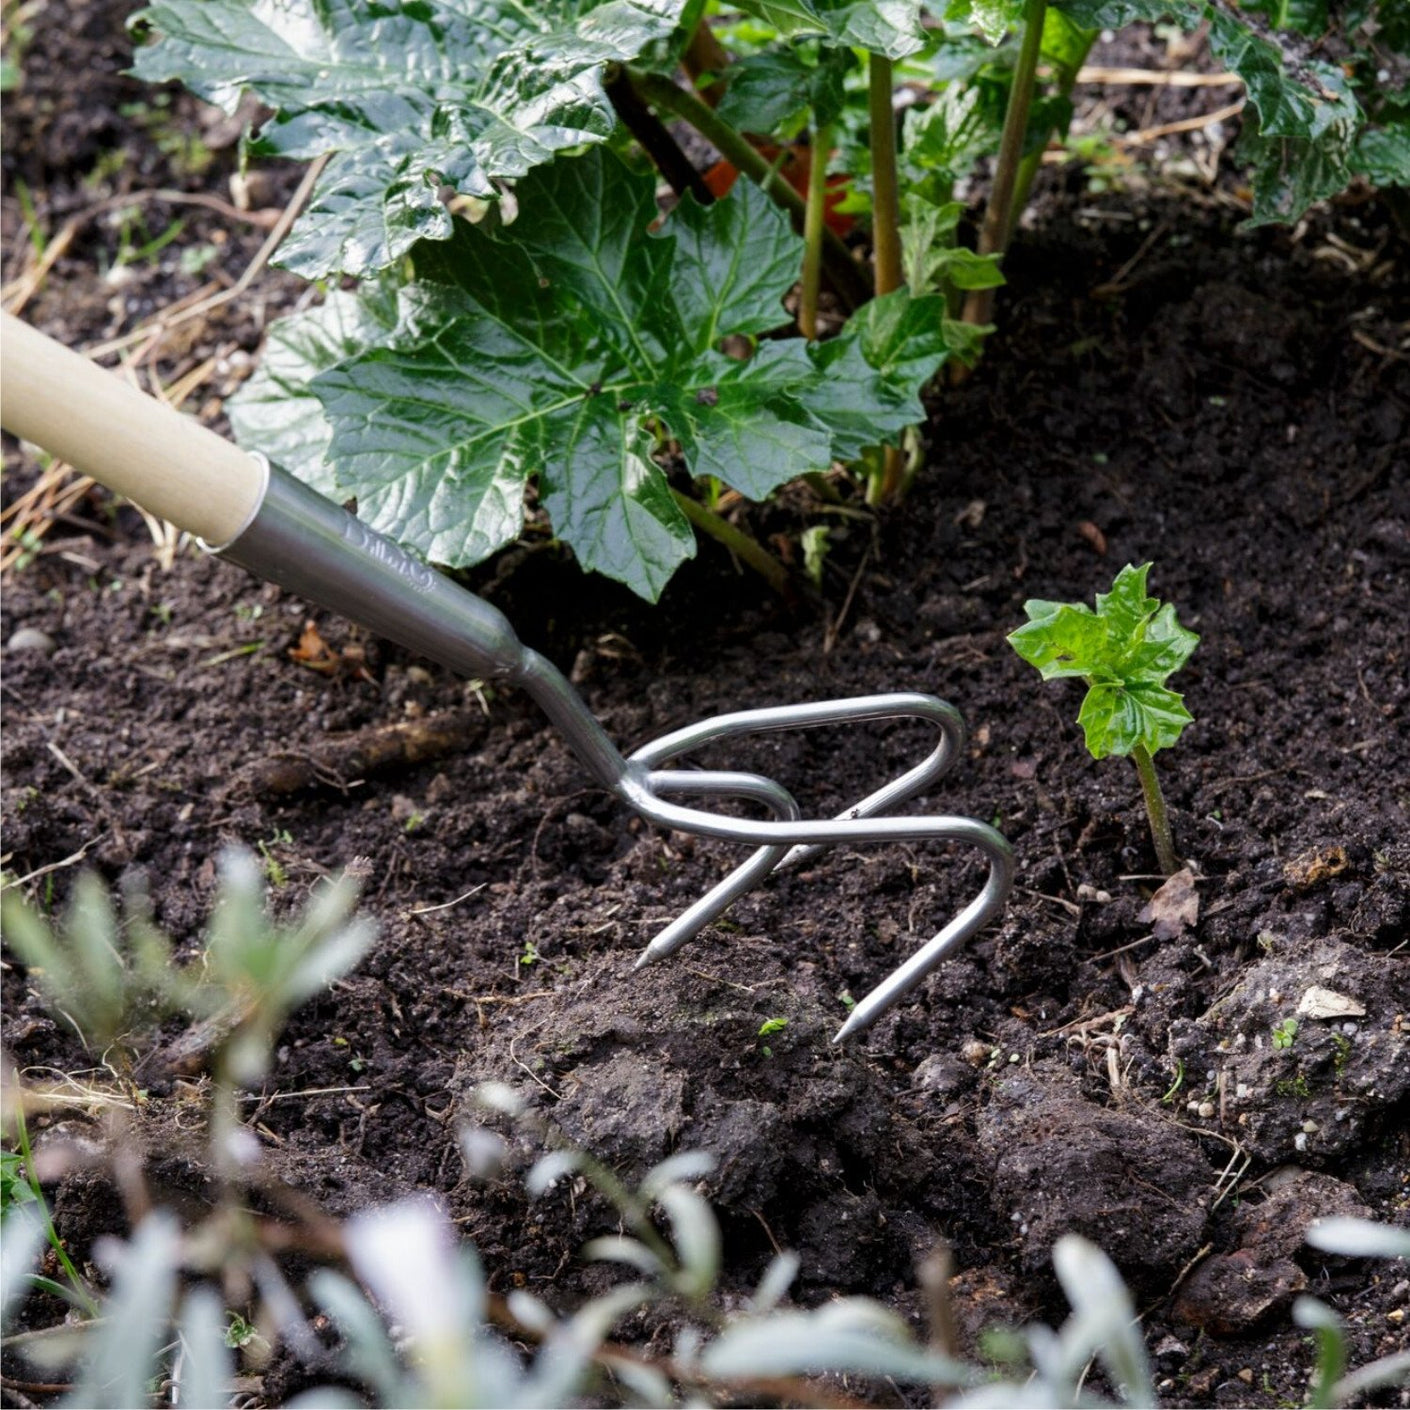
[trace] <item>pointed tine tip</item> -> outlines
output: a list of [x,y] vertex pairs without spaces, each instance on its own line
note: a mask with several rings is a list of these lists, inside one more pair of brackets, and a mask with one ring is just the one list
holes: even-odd
[[634,972],[640,970],[649,965],[657,958],[649,948],[639,955],[633,967]]
[[855,1009],[831,1040],[831,1046],[839,1046],[847,1042],[862,1028],[867,1025],[858,1022],[858,1013]]

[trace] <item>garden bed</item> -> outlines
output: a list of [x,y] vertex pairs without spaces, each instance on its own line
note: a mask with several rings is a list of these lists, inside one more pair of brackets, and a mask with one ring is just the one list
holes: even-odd
[[[1407,1284],[1395,1274],[1310,1253],[1299,1236],[1312,1217],[1349,1211],[1404,1225],[1410,1212],[1410,750],[1406,740],[1410,389],[1404,333],[1410,302],[1403,235],[1374,201],[1320,211],[1294,229],[1239,233],[1237,200],[1158,179],[1094,195],[1077,174],[1054,184],[1009,260],[1001,326],[975,376],[933,400],[925,464],[907,505],[883,515],[832,515],[800,490],[746,513],[756,534],[788,540],[821,516],[832,528],[821,602],[786,607],[709,543],[651,608],[531,539],[477,573],[473,583],[572,676],[614,739],[629,746],[720,710],[895,690],[933,691],[965,712],[970,747],[920,809],[992,819],[1015,846],[1019,878],[1004,917],[852,1047],[828,1044],[847,1009],[978,889],[983,865],[961,848],[841,848],[769,883],[672,959],[633,975],[644,943],[738,859],[723,845],[658,834],[597,789],[528,701],[455,680],[188,547],[162,565],[138,516],[91,494],[6,576],[4,863],[40,902],[61,904],[82,862],[116,882],[144,878],[159,922],[194,956],[227,844],[260,850],[280,909],[294,909],[315,879],[365,857],[377,945],[355,973],[296,1014],[281,1040],[274,1079],[245,1108],[272,1170],[337,1216],[414,1189],[435,1191],[479,1248],[494,1289],[525,1287],[563,1308],[603,1283],[575,1251],[617,1217],[568,1185],[531,1204],[514,1178],[486,1187],[466,1180],[456,1136],[478,1082],[507,1081],[567,1135],[629,1177],[675,1150],[705,1147],[721,1161],[705,1188],[723,1219],[726,1289],[749,1289],[778,1245],[800,1254],[799,1301],[866,1292],[922,1321],[915,1269],[943,1236],[955,1250],[955,1304],[968,1352],[983,1327],[1064,1316],[1048,1255],[1057,1235],[1077,1230],[1106,1247],[1134,1288],[1166,1405],[1301,1404],[1315,1352],[1288,1315],[1296,1291],[1315,1287],[1350,1323],[1354,1364],[1404,1345]],[[6,114],[6,280],[23,273],[17,175],[53,234],[112,191],[223,191],[233,157],[190,98],[159,108],[123,78],[122,5],[92,5],[38,35]],[[1090,601],[1122,564],[1150,561],[1152,587],[1202,639],[1178,686],[1197,722],[1161,761],[1178,847],[1194,872],[1199,915],[1160,939],[1143,911],[1158,880],[1134,771],[1083,751],[1075,686],[1042,686],[1005,643],[1028,597]],[[144,202],[142,233],[105,215],[82,220],[24,314],[74,347],[100,342],[254,255],[265,227],[207,207]],[[775,736],[717,757],[780,777],[820,816],[868,792],[929,743],[899,727]],[[270,273],[162,350],[167,383],[214,358],[186,406],[216,424],[272,313],[299,298],[298,282]],[[199,1076],[155,1051],[124,1133],[163,1200],[199,1203],[208,1173],[182,1113]],[[11,964],[5,971],[4,1049],[22,1073],[112,1086]],[[115,1185],[88,1167],[51,1188],[58,1228],[79,1262],[125,1218]],[[446,725],[440,758],[370,767],[330,746],[359,731]],[[146,244],[182,216],[171,246],[101,279],[125,239]],[[260,1391],[275,1404],[315,1372],[281,1358]],[[256,209],[278,211],[299,174],[259,172]],[[105,76],[77,103],[59,86],[61,57]],[[6,500],[34,482],[35,465],[7,451]],[[1314,987],[1346,996],[1355,1007],[1323,1018],[1305,1000]],[[617,1336],[665,1346],[669,1330],[647,1318]],[[197,171],[179,137],[216,145]],[[105,1130],[80,1109],[67,1128]],[[81,183],[105,159],[108,186]]]

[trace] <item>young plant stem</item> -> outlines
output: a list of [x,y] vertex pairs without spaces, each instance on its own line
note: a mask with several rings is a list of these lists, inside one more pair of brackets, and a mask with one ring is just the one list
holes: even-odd
[[818,336],[817,310],[821,282],[823,242],[825,232],[827,166],[832,144],[833,129],[831,124],[825,124],[813,130],[804,226],[804,252],[798,321],[803,336],[814,341]]
[[[800,230],[806,218],[805,201],[741,133],[719,118],[709,105],[665,76],[631,68],[629,74],[637,92],[652,105],[688,123],[720,152],[723,158],[757,184],[792,217]],[[844,243],[832,231],[824,229],[822,260],[830,281],[849,312],[867,301],[870,295],[864,277]]]
[[1003,248],[1006,250],[1012,241],[1020,217],[1027,203],[1032,184],[1040,167],[1043,153],[1039,150],[1030,153],[1022,159],[1018,171],[1003,239]]
[[[1011,243],[1019,219],[1027,204],[1032,184],[1042,163],[1043,152],[1041,148],[1024,155],[1019,167],[1004,237],[1004,249]],[[1074,87],[1078,74],[1100,31],[1086,31],[1086,42],[1080,53],[1072,55],[1064,62],[1055,66],[1054,79],[1054,90],[1060,98],[1069,98]]]
[[756,540],[692,497],[674,489],[672,493],[678,506],[696,529],[712,537],[764,578],[777,593],[786,598],[794,596],[796,584],[785,565],[771,554]]
[[678,197],[690,192],[702,206],[711,204],[714,198],[703,178],[686,156],[670,132],[642,100],[625,69],[618,65],[609,65],[604,78],[604,89],[616,113],[631,134],[652,159]]
[[[1023,148],[1036,78],[1047,0],[1025,0],[1024,30],[1011,88],[990,197],[978,240],[978,254],[1004,254],[1011,232],[1015,193],[1023,158]],[[963,317],[967,323],[982,325],[991,322],[994,290],[972,290],[965,302]]]
[[44,1230],[48,1243],[69,1281],[69,1289],[45,1279],[51,1288],[70,1300],[91,1320],[101,1316],[102,1310],[90,1294],[85,1283],[78,1273],[55,1227],[37,1177],[34,1172],[34,1160],[23,1107],[17,1104],[15,1112],[16,1146],[25,1170],[26,1180],[42,1215]]
[[[872,167],[874,290],[878,297],[899,288],[904,281],[900,225],[899,184],[897,165],[897,138],[893,93],[893,67],[890,58],[873,52],[868,55],[870,144]],[[868,502],[888,503],[901,497],[905,476],[905,460],[898,446],[884,446],[880,471],[868,486]]]
[[1167,877],[1180,870],[1180,861],[1175,850],[1166,804],[1151,755],[1144,745],[1137,743],[1131,755],[1140,779],[1159,869]]

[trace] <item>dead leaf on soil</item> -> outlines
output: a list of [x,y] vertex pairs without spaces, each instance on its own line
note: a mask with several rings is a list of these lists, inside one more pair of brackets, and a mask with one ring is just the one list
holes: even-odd
[[1351,868],[1352,864],[1344,846],[1334,845],[1324,848],[1311,850],[1303,853],[1286,864],[1283,871],[1286,879],[1296,891],[1307,891],[1326,881],[1333,879]]
[[1150,924],[1156,938],[1167,941],[1180,938],[1186,930],[1197,922],[1199,911],[1199,898],[1195,889],[1196,881],[1193,871],[1185,869],[1172,875],[1152,896],[1138,916],[1139,921]]
[[341,664],[340,656],[323,640],[314,621],[305,621],[298,645],[289,649],[288,654],[291,660],[320,673],[331,676],[337,673]]
[[1108,547],[1106,537],[1102,530],[1093,522],[1085,520],[1078,523],[1078,532],[1090,545],[1098,555],[1105,555]]
[[356,643],[350,643],[340,651],[329,645],[322,637],[312,620],[305,622],[298,645],[289,649],[288,656],[293,661],[330,678],[345,672],[353,679],[368,681],[373,679],[366,666],[365,653],[362,647]]
[[1349,996],[1318,985],[1311,985],[1302,996],[1296,1009],[1299,1016],[1317,1019],[1338,1019],[1364,1016],[1367,1011],[1360,1002]]

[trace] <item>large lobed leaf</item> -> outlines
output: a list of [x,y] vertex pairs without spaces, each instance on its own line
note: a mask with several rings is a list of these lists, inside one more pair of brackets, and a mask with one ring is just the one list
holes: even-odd
[[134,72],[149,81],[178,79],[204,98],[232,111],[246,90],[277,111],[254,145],[258,152],[303,158],[332,155],[308,208],[281,249],[278,262],[310,279],[332,273],[362,275],[390,266],[420,238],[447,239],[453,228],[443,189],[482,199],[495,196],[495,179],[517,179],[566,148],[605,141],[616,121],[599,79],[606,63],[631,60],[672,32],[685,5],[683,0],[425,0],[395,6],[373,0],[160,0],[135,17],[161,37],[137,52]]
[[1254,208],[1250,225],[1296,220],[1311,204],[1342,191],[1351,181],[1357,139],[1365,117],[1342,71],[1330,63],[1302,61],[1290,64],[1275,44],[1252,33],[1245,25],[1222,10],[1210,6],[1210,42],[1213,53],[1244,81],[1253,121],[1246,120],[1240,151],[1252,160]]
[[820,36],[833,44],[868,50],[892,59],[901,59],[922,49],[927,41],[921,17],[922,0],[736,0],[735,7],[763,21],[786,39]]
[[1200,638],[1179,624],[1173,607],[1147,595],[1146,582],[1151,564],[1123,567],[1110,592],[1096,596],[1096,608],[1035,599],[1024,603],[1029,622],[1007,637],[1018,654],[1039,670],[1044,679],[1081,678],[1090,686],[1078,714],[1089,751],[1098,759],[1114,754],[1129,754],[1140,744],[1152,753],[1174,744],[1192,718],[1179,694],[1166,686],[1167,678],[1184,665]]
[[959,344],[940,298],[913,299],[903,290],[866,305],[838,338],[812,347],[797,339],[763,340],[746,361],[725,354],[723,340],[753,339],[789,321],[781,301],[796,279],[802,245],[776,207],[750,185],[707,208],[683,200],[658,232],[654,184],[601,150],[536,169],[518,187],[519,218],[496,232],[460,222],[452,239],[415,247],[416,280],[395,293],[367,286],[276,326],[265,364],[231,408],[240,439],[341,500],[354,495],[363,520],[445,564],[477,562],[518,535],[525,484],[532,475],[555,532],[573,548],[584,567],[613,576],[652,601],[694,546],[693,534],[653,453],[665,437],[677,441],[690,473],[714,476],[752,498],[897,433],[924,417],[918,392]]
[[[1409,142],[1392,122],[1370,129],[1345,73],[1336,64],[1302,57],[1303,43],[1286,43],[1273,31],[1265,38],[1224,4],[1203,0],[1052,0],[1056,8],[1081,29],[1116,28],[1134,21],[1172,20],[1190,31],[1207,21],[1212,53],[1243,81],[1248,96],[1240,152],[1252,167],[1253,214],[1249,225],[1296,221],[1311,204],[1342,191],[1359,171],[1381,184],[1397,184],[1410,173]],[[1329,13],[1321,0],[1282,0],[1247,8],[1269,10],[1278,24],[1310,34],[1325,28]],[[995,41],[1018,20],[1019,0],[951,0],[951,8],[970,11],[970,17]]]

